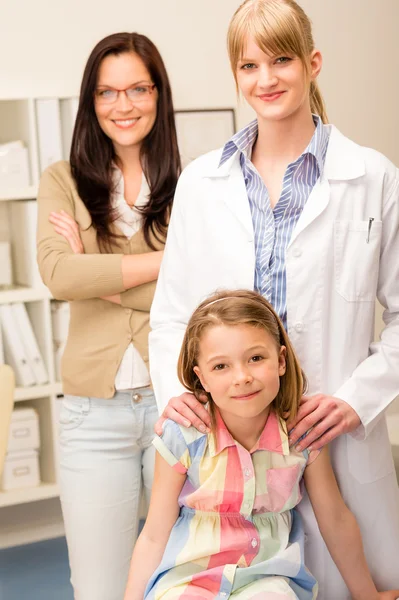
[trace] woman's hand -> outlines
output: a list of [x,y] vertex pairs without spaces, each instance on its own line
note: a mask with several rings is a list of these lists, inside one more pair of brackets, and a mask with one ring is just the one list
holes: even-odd
[[79,226],[73,218],[68,215],[65,211],[61,210],[59,213],[55,212],[50,212],[49,221],[53,224],[55,232],[63,236],[67,241],[75,254],[84,254],[84,249],[80,234]]
[[287,423],[287,427],[290,434],[289,440],[290,446],[294,446],[305,433],[309,432],[296,448],[299,452],[307,447],[309,451],[320,449],[337,437],[342,434],[352,432],[361,424],[361,420],[355,410],[346,402],[335,397],[322,394],[318,394],[313,396],[303,396],[301,403],[296,419]]
[[162,428],[164,421],[168,418],[183,426],[188,427],[192,425],[198,430],[205,433],[210,431],[211,422],[210,415],[203,405],[207,400],[205,393],[199,402],[192,393],[186,392],[179,396],[171,399],[155,425],[155,433],[160,436],[162,433]]

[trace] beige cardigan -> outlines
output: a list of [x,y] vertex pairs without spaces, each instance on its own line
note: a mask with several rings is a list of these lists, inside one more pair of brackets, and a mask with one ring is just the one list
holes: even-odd
[[[68,338],[62,362],[63,393],[72,395],[110,398],[115,394],[114,380],[120,363],[128,344],[132,341],[148,367],[149,314],[156,282],[147,283],[125,291],[123,284],[121,263],[124,254],[138,254],[152,251],[145,242],[142,229],[129,240],[124,237],[112,242],[111,254],[101,254],[97,243],[96,232],[89,213],[78,195],[68,162],[62,161],[49,167],[42,175],[38,198],[38,262],[41,276],[55,298],[70,301],[71,314]],[[84,255],[75,255],[64,238],[54,232],[53,226],[48,219],[51,211],[59,212],[63,209],[77,221],[85,251]],[[109,296],[121,293],[121,306],[102,299],[101,296]],[[164,244],[152,238],[157,249],[162,250]],[[113,225],[115,233],[121,232]]]

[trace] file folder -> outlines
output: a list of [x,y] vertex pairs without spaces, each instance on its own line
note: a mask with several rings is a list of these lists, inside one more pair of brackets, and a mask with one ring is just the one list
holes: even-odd
[[35,377],[36,383],[38,385],[47,383],[49,380],[48,374],[32,327],[25,305],[22,303],[16,303],[11,305],[15,321],[17,325],[19,336],[24,346],[29,365]]
[[61,126],[59,102],[57,98],[49,98],[45,99],[36,99],[36,116],[38,135],[38,144],[40,167],[42,173],[49,165],[62,159],[62,147]]
[[36,379],[31,368],[21,339],[20,339],[18,327],[15,321],[11,305],[0,305],[0,320],[3,337],[3,341],[5,358],[5,362],[11,366],[14,371],[17,385],[26,387],[35,385]]

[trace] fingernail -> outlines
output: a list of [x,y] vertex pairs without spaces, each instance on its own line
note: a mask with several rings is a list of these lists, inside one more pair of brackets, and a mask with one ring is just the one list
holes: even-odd
[[185,427],[190,427],[191,425],[191,424],[188,420],[184,420],[183,422]]
[[298,452],[302,450],[302,447],[299,445],[295,447],[296,451],[298,451]]
[[294,442],[293,443],[293,439],[289,438],[288,442],[289,440],[289,445],[292,446]]
[[207,428],[203,425],[201,425],[200,424],[199,429],[202,433],[206,433],[207,432]]
[[313,447],[311,446],[308,447],[308,452],[311,452],[313,449]]

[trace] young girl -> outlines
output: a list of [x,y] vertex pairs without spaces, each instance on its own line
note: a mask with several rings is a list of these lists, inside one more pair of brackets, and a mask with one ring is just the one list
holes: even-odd
[[304,378],[290,341],[276,313],[262,296],[250,291],[216,293],[198,307],[189,321],[180,354],[178,370],[180,382],[194,394],[206,392],[212,421],[212,432],[208,434],[167,421],[164,425],[163,434],[153,442],[157,450],[155,477],[148,519],[134,551],[125,600],[161,599],[166,600],[222,599],[231,597],[242,600],[311,600],[317,597],[317,583],[304,564],[304,535],[300,518],[295,509],[301,498],[300,482],[303,476],[325,542],[351,593],[354,600],[395,599],[399,592],[378,593],[368,570],[357,523],[341,497],[326,450],[319,452],[298,451],[289,447],[285,420],[295,418],[304,388]]

